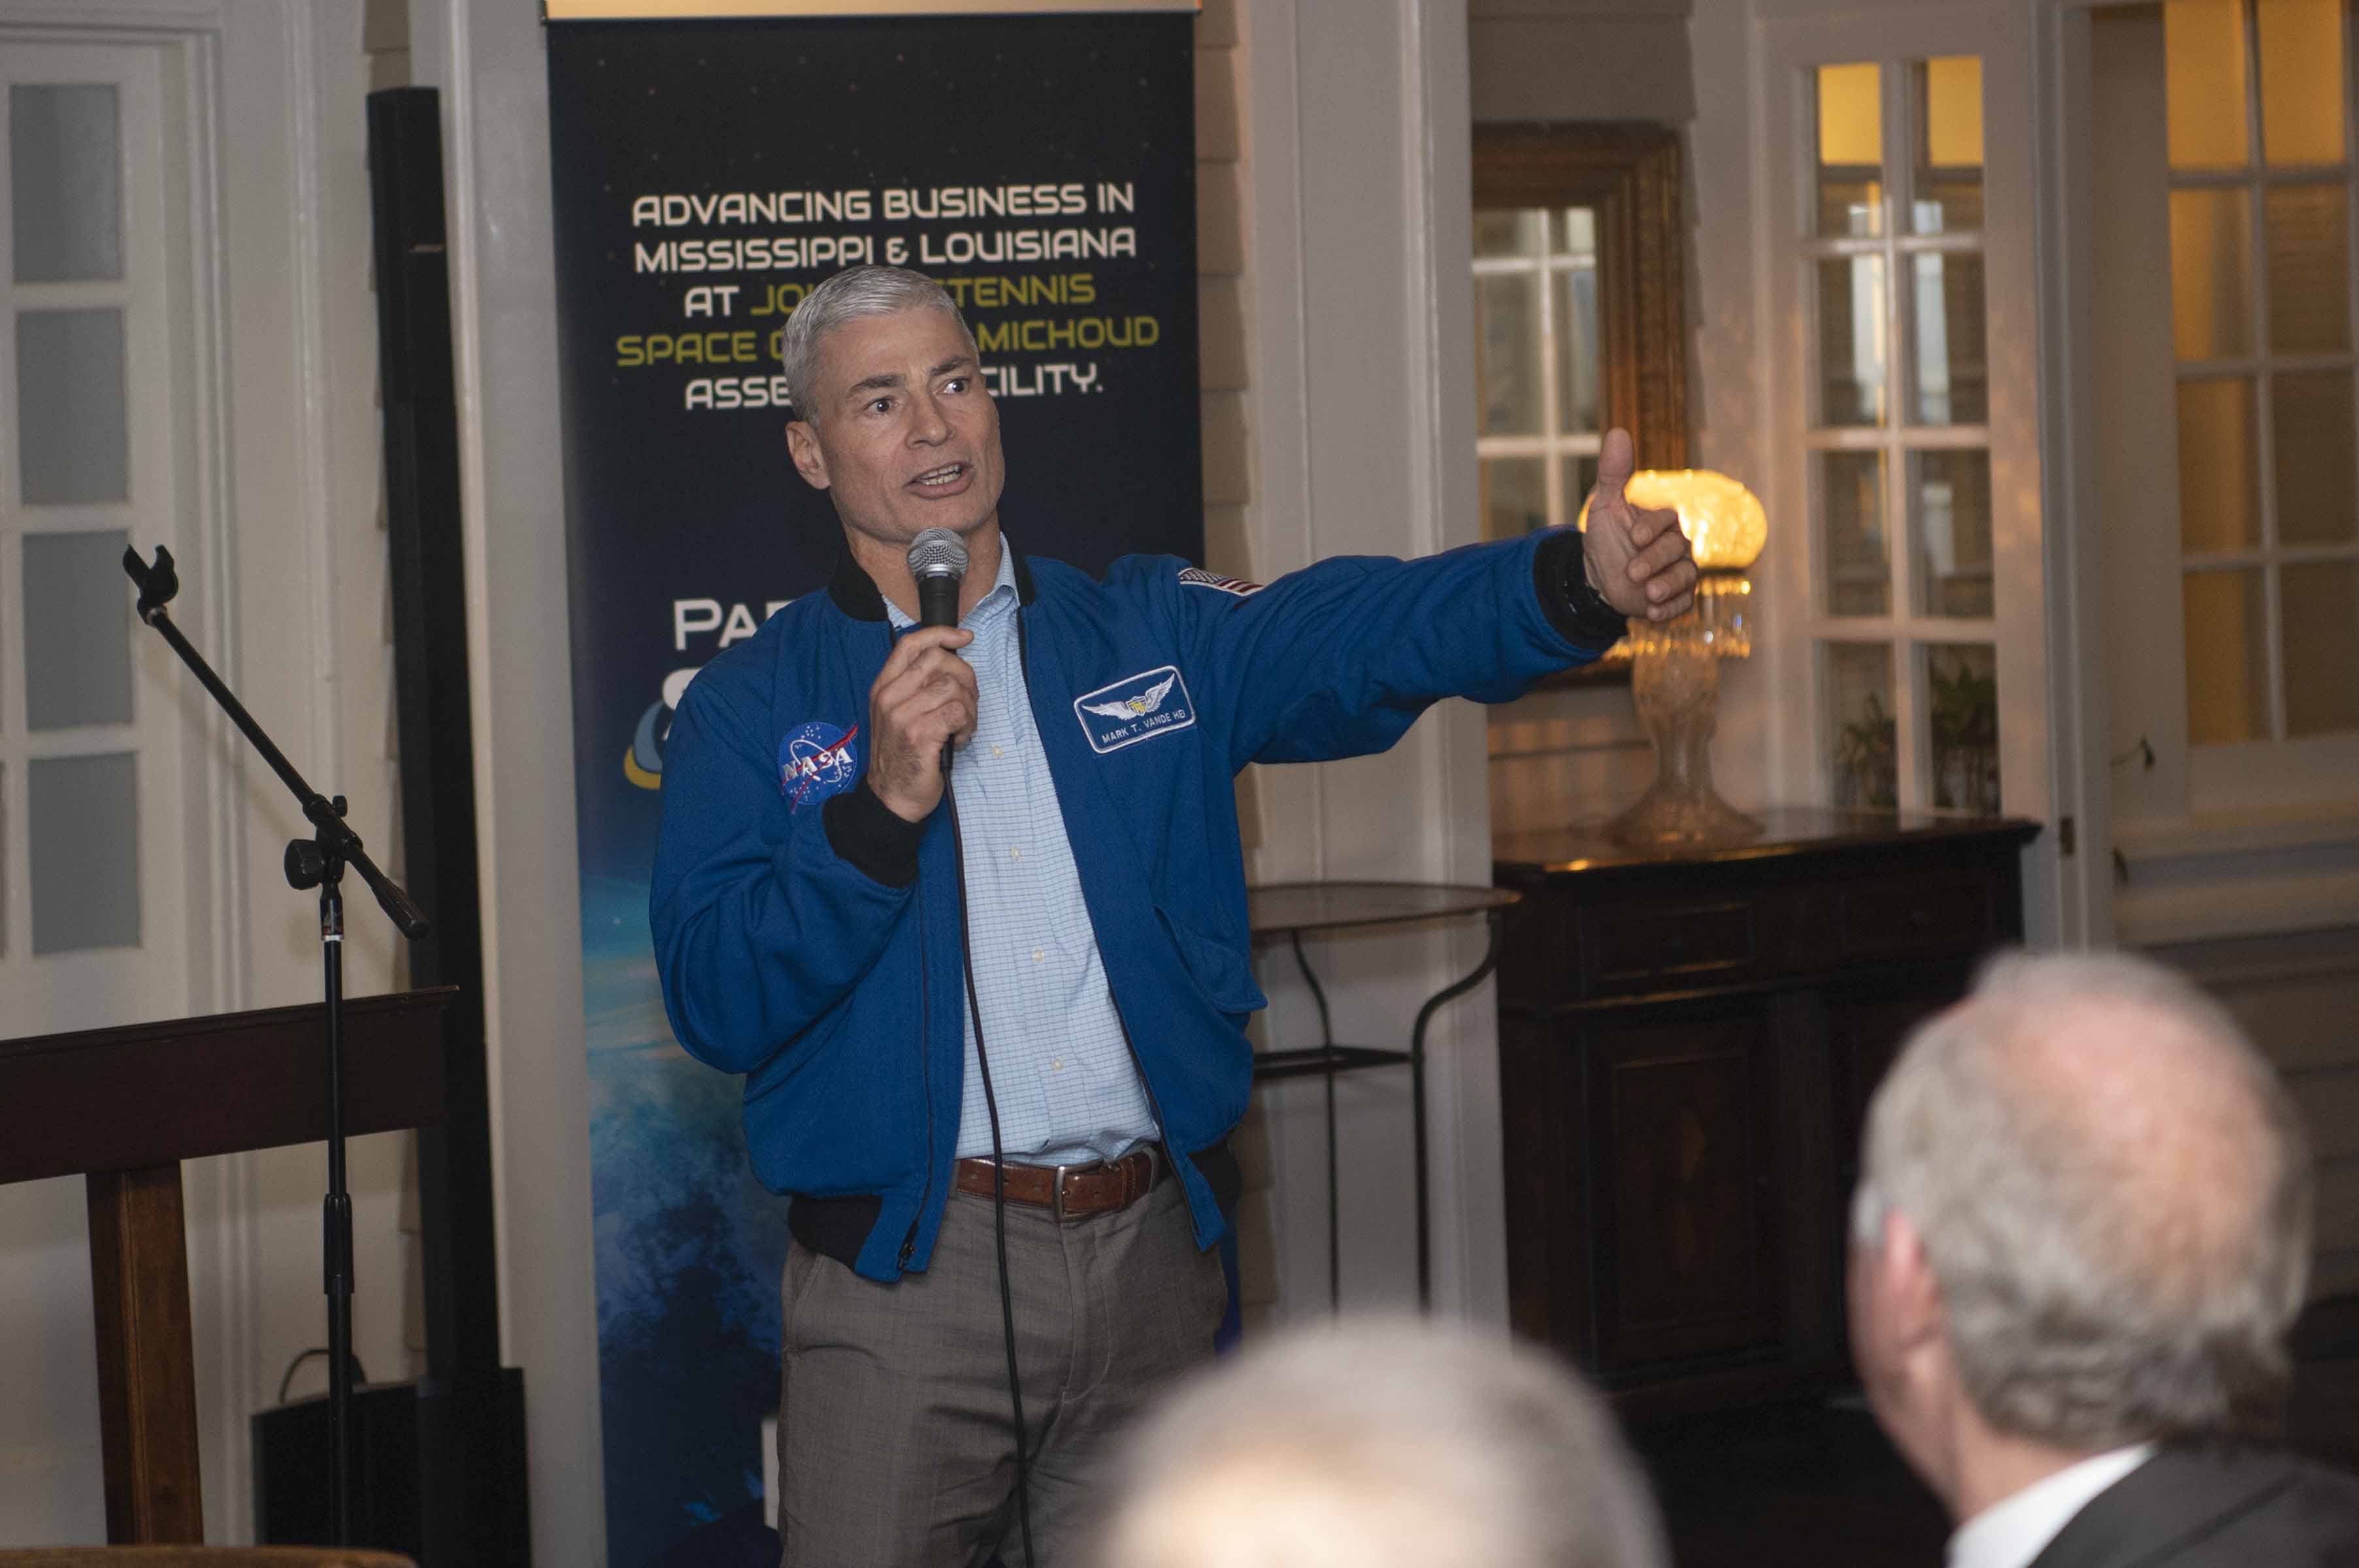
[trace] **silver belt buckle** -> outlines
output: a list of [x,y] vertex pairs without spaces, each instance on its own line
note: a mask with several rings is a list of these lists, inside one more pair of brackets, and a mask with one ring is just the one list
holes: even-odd
[[1068,1172],[1076,1167],[1060,1164],[1055,1168],[1055,1174],[1053,1204],[1053,1216],[1056,1222],[1061,1225],[1067,1217],[1065,1180]]

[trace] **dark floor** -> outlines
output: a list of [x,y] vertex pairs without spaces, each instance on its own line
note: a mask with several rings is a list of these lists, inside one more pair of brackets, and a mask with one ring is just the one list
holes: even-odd
[[[1950,1526],[1935,1498],[1908,1470],[1861,1402],[1855,1400],[1765,1408],[1641,1429],[1630,1434],[1655,1483],[1678,1568],[1771,1568],[1839,1561],[1850,1568],[1938,1568]],[[2298,1357],[2288,1435],[2294,1447],[2321,1461],[2359,1471],[2359,1303],[2335,1303],[2349,1315],[2339,1318],[2313,1314],[2297,1336]]]

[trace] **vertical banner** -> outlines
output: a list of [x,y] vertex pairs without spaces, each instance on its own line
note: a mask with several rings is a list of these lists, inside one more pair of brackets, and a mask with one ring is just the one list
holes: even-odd
[[655,978],[646,910],[671,707],[698,667],[789,599],[822,586],[842,536],[830,503],[791,470],[777,351],[782,321],[810,287],[848,264],[897,261],[935,276],[962,305],[1001,412],[1008,476],[1000,517],[1016,546],[1096,571],[1128,552],[1201,556],[1191,7],[1187,12],[549,24],[548,39],[607,1534],[614,1568],[723,1561],[761,1526],[761,1422],[776,1410],[785,1205],[751,1180],[739,1126],[740,1080],[691,1061],[670,1036]]

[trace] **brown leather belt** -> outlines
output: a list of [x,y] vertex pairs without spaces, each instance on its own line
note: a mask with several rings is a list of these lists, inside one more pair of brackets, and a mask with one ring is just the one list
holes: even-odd
[[956,1162],[955,1185],[959,1192],[989,1198],[995,1194],[995,1169],[1005,1173],[1005,1193],[1007,1203],[1052,1210],[1060,1219],[1125,1209],[1151,1190],[1163,1168],[1148,1151],[1140,1149],[1114,1162],[1057,1167],[1009,1163],[995,1168],[991,1159],[961,1159]]

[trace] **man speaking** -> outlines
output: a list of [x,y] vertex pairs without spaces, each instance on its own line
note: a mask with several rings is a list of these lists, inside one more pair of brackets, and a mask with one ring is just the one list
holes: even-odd
[[[674,1033],[699,1060],[745,1076],[745,1130],[756,1175],[791,1201],[784,1283],[780,1524],[787,1564],[1057,1563],[1080,1540],[1090,1474],[1117,1426],[1170,1378],[1207,1357],[1225,1292],[1215,1253],[1237,1182],[1226,1143],[1252,1087],[1245,1019],[1265,1002],[1252,978],[1233,778],[1246,762],[1324,760],[1384,751],[1442,697],[1499,702],[1611,645],[1630,615],[1666,620],[1688,608],[1696,573],[1674,515],[1628,507],[1629,439],[1609,436],[1589,526],[1408,561],[1337,557],[1258,588],[1159,557],[1118,560],[1103,580],[1016,551],[1001,532],[1002,448],[973,337],[946,292],[917,273],[877,265],[842,272],[812,291],[787,324],[783,366],[798,416],[786,429],[798,472],[832,497],[846,546],[832,579],[705,667],[683,695],[669,739],[650,920]],[[923,567],[959,579],[955,626],[924,624],[913,550]]]

